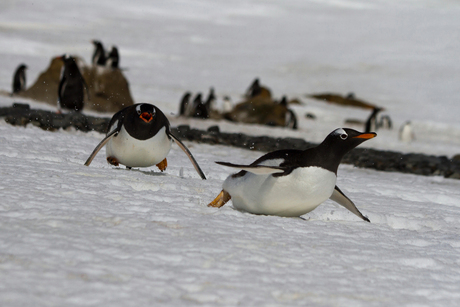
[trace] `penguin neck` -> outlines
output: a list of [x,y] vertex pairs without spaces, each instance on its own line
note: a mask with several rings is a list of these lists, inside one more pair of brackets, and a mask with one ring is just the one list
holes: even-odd
[[338,150],[328,142],[324,142],[312,149],[315,162],[320,166],[337,174],[338,167],[343,157],[347,153],[342,150]]

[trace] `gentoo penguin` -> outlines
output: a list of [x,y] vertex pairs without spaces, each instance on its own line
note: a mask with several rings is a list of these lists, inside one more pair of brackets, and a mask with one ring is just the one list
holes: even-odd
[[391,130],[392,128],[392,121],[389,115],[382,115],[379,122],[379,128],[385,128]]
[[75,111],[80,111],[83,109],[84,101],[84,88],[86,88],[88,99],[89,101],[89,90],[87,85],[81,74],[76,62],[75,58],[66,54],[59,58],[64,61],[64,65],[61,72],[61,76],[59,85],[58,90],[58,109],[67,109]]
[[222,112],[225,113],[231,112],[233,108],[233,105],[230,97],[229,96],[225,96],[224,95],[223,100]]
[[235,209],[255,214],[284,216],[285,217],[298,217],[313,210],[328,198],[332,199],[352,212],[362,219],[369,222],[368,218],[362,215],[351,200],[336,186],[337,170],[343,156],[348,152],[363,142],[376,136],[375,132],[363,133],[347,128],[338,128],[329,134],[323,142],[316,147],[305,150],[280,150],[268,153],[249,165],[237,165],[225,162],[215,162],[222,165],[243,170],[238,173],[229,176],[223,183],[223,191],[207,206],[221,207],[232,198]]
[[22,65],[18,66],[15,72],[13,77],[12,90],[12,94],[14,94],[25,90],[26,88],[26,75],[25,71],[28,67],[24,64],[20,64]]
[[91,41],[95,47],[95,49],[92,58],[92,64],[95,65],[100,65],[104,66],[106,63],[106,55],[105,50],[101,42],[96,40],[93,40]]
[[119,68],[119,55],[118,50],[116,46],[113,46],[107,58],[106,63],[107,66],[112,68],[115,69]]
[[375,107],[372,112],[370,116],[368,118],[365,125],[365,132],[369,132],[374,130],[374,131],[378,129],[377,114],[384,109],[376,107]]
[[171,133],[169,121],[160,109],[153,105],[146,103],[141,103],[126,107],[115,114],[110,121],[106,136],[96,147],[85,163],[88,167],[101,148],[106,145],[106,154],[108,163],[117,166],[123,163],[127,168],[136,167],[147,167],[155,165],[163,172],[167,166],[167,161],[166,157],[171,149],[172,139],[185,152],[196,170],[202,179],[206,178],[193,156],[185,145]]
[[191,112],[192,106],[192,102],[191,104],[190,99],[192,94],[190,92],[186,92],[183,96],[180,103],[179,114],[179,116],[189,116]]
[[208,110],[206,106],[202,101],[202,94],[200,93],[196,95],[192,104],[192,108],[191,117],[196,118],[200,118],[205,119],[209,118],[209,114]]
[[401,127],[399,131],[399,138],[401,141],[409,143],[416,139],[415,138],[415,137],[412,126],[410,121],[406,121]]
[[211,87],[207,98],[204,104],[207,110],[208,116],[209,118],[209,113],[210,115],[212,109],[214,109],[214,105],[216,100],[215,92],[213,87]]

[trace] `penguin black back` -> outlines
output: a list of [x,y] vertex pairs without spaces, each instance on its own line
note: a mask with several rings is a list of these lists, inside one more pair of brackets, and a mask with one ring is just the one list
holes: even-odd
[[119,67],[119,55],[118,50],[116,46],[113,46],[108,56],[107,63],[111,68],[115,69]]
[[25,71],[28,67],[24,64],[20,64],[17,68],[13,77],[12,92],[14,94],[25,90],[26,86],[26,76]]
[[367,120],[365,126],[365,132],[369,132],[378,128],[377,118],[377,114],[384,109],[380,108],[374,108],[371,114]]
[[58,90],[58,101],[61,108],[68,109],[78,111],[82,110],[84,103],[84,88],[86,84],[84,80],[76,63],[76,60],[73,56],[64,55],[60,57],[64,62],[63,71],[62,69],[61,78]]
[[[170,132],[170,123],[162,111],[153,105],[145,103],[139,103],[125,108],[116,113],[112,118],[109,124],[109,130],[113,130],[113,125],[117,122],[117,130],[120,131],[123,125],[125,129],[133,138],[140,140],[146,140],[154,136],[164,127],[167,135],[169,136]],[[107,131],[109,134],[111,131]]]
[[180,103],[179,115],[184,116],[188,116],[188,114],[186,114],[189,108],[190,104],[190,99],[192,94],[190,92],[186,92],[183,96]]
[[105,65],[106,61],[105,49],[104,48],[101,42],[96,40],[93,40],[92,43],[94,44],[95,48],[92,58],[92,61],[93,65]]

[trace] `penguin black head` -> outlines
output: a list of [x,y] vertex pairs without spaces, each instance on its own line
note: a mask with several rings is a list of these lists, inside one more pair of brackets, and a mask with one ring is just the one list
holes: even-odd
[[346,128],[337,128],[329,134],[321,144],[314,148],[316,163],[321,166],[336,173],[339,165],[344,155],[365,141],[375,137],[377,134],[373,132],[366,133],[362,133],[352,129]]
[[169,133],[169,122],[165,115],[157,108],[153,105],[146,103],[141,103],[126,107],[124,117],[123,124],[127,132],[133,137],[140,140],[145,140],[150,138],[156,135],[161,128],[165,127],[166,133]]
[[369,139],[374,138],[377,134],[373,132],[366,133],[362,133],[352,129],[346,128],[339,128],[331,132],[321,144],[320,146],[324,144],[328,147],[333,151],[340,152],[344,154],[356,147],[365,141]]
[[17,69],[18,71],[27,69],[28,68],[25,64],[21,64]]

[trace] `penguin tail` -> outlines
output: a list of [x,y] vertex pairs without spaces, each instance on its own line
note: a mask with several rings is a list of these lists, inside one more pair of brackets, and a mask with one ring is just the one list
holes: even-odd
[[224,190],[222,190],[219,194],[213,201],[208,204],[208,207],[214,207],[219,208],[225,205],[231,198],[230,194]]

